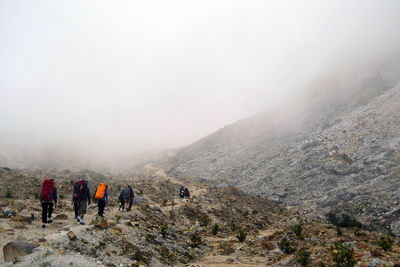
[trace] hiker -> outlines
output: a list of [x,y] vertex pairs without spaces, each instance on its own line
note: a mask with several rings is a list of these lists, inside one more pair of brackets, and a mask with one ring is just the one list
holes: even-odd
[[72,199],[74,210],[75,215],[75,219],[79,222],[78,215],[79,217],[79,207],[77,198],[78,194],[79,191],[84,181],[84,179],[83,178],[76,181],[75,181],[73,189],[73,195]]
[[184,186],[181,186],[180,188],[179,195],[182,200],[184,197]]
[[104,183],[100,183],[96,190],[95,195],[95,199],[99,200],[98,201],[98,215],[101,217],[103,217],[104,213],[104,209],[105,207],[108,203],[108,189],[107,191],[108,186]]
[[88,180],[84,179],[78,191],[76,199],[77,199],[78,205],[78,211],[79,215],[77,217],[77,221],[82,225],[84,225],[84,216],[87,212],[87,205],[90,205],[91,203],[90,190],[88,186]]
[[55,186],[54,179],[47,179],[42,182],[40,198],[41,203],[42,207],[42,228],[46,228],[46,223],[50,223],[52,222],[51,215],[52,217],[53,207],[53,201],[54,203],[54,207],[56,207],[57,203],[57,190]]
[[127,211],[130,211],[132,206],[134,195],[134,193],[132,188],[129,184],[127,187],[123,189],[120,193],[119,198],[121,205],[120,203],[119,211],[122,207],[122,211],[124,211],[124,207],[125,203],[129,203],[129,205]]
[[186,198],[190,198],[190,194],[188,188],[185,188],[184,191],[184,197]]

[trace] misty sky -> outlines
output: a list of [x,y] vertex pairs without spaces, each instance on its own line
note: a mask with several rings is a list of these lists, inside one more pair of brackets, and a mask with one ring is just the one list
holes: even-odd
[[221,1],[98,1],[36,1],[0,0],[0,138],[0,142],[64,144],[86,147],[142,149],[167,148],[186,145],[230,123],[283,102],[294,95],[341,51],[378,50],[398,37],[400,30],[400,1],[365,0],[355,1],[235,1],[231,0]]

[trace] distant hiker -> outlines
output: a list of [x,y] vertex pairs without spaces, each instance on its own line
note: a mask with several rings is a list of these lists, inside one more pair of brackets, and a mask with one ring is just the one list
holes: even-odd
[[74,210],[75,216],[75,220],[76,218],[79,223],[78,215],[79,217],[79,208],[77,196],[78,196],[79,192],[84,181],[84,179],[80,179],[76,181],[75,181],[73,189],[72,201],[73,203]]
[[132,187],[129,185],[121,191],[119,196],[120,204],[119,210],[120,210],[124,211],[124,207],[125,203],[129,203],[129,205],[127,211],[130,211],[132,206],[134,195],[134,193]]
[[184,188],[184,197],[186,198],[190,198],[190,194],[188,188]]
[[104,183],[100,183],[96,190],[95,195],[95,199],[99,200],[98,201],[98,215],[101,217],[103,217],[104,213],[104,209],[108,202],[108,189],[107,191],[108,186]]
[[84,216],[87,212],[87,205],[91,205],[91,201],[90,190],[88,186],[88,180],[84,179],[78,191],[76,199],[77,199],[78,205],[78,211],[79,215],[77,216],[77,220],[79,221],[81,225],[84,225]]
[[180,188],[179,195],[182,200],[184,197],[184,186],[181,186]]
[[42,182],[40,198],[41,203],[42,207],[42,228],[46,228],[46,223],[50,223],[52,222],[51,215],[52,217],[53,207],[53,201],[54,203],[54,207],[56,207],[57,203],[57,190],[55,186],[54,179],[47,179]]

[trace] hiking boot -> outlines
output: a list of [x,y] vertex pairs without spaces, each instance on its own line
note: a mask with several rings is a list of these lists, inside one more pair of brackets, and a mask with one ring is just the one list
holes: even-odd
[[48,223],[52,223],[53,222],[52,219],[48,219],[47,222]]
[[81,225],[85,225],[85,224],[82,220],[80,223]]
[[42,224],[42,228],[46,228],[46,224]]

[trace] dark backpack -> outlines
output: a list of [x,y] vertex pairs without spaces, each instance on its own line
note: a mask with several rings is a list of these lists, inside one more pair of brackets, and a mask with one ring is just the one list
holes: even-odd
[[80,193],[82,189],[82,187],[84,180],[82,179],[77,181],[74,184],[73,200],[77,200],[77,198]]
[[43,181],[41,189],[41,200],[45,202],[52,202],[53,200],[54,183],[55,182],[50,179],[48,179]]

